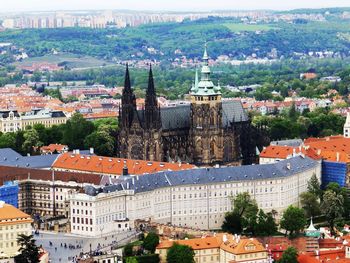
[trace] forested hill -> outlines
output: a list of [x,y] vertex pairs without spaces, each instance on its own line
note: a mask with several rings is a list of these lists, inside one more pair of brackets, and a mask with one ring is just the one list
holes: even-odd
[[229,19],[210,18],[196,21],[186,21],[182,23],[172,23],[152,24],[121,29],[114,28],[104,29],[71,28],[57,29],[7,30],[0,33],[1,42],[10,42],[25,50],[29,56],[40,56],[48,54],[55,50],[59,52],[67,52],[82,55],[88,55],[108,60],[117,59],[154,59],[167,61],[184,56],[188,58],[198,57],[202,54],[203,44],[207,40],[210,51],[211,57],[215,58],[221,55],[227,55],[235,59],[242,59],[253,54],[260,58],[266,57],[272,49],[276,49],[279,57],[295,57],[296,53],[305,54],[312,52],[332,51],[337,52],[337,56],[348,56],[350,49],[350,20],[333,18],[322,21],[296,21],[292,23],[280,22],[249,24],[244,24],[237,20]]

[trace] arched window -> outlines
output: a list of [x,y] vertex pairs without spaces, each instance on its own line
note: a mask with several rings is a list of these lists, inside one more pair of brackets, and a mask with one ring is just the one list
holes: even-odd
[[229,140],[225,140],[224,147],[224,161],[227,162],[228,162],[232,160],[233,151],[232,142]]
[[213,139],[210,144],[210,155],[214,157],[215,155],[215,142]]

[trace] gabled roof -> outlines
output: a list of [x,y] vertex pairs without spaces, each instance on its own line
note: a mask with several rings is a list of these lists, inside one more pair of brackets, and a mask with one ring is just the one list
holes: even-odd
[[[27,214],[18,209],[13,206],[8,204],[4,204],[3,207],[0,207],[0,220],[16,219],[21,220],[31,220],[31,217]],[[1,225],[1,221],[0,223]]]
[[175,171],[194,168],[196,166],[189,164],[171,163],[150,161],[136,160],[116,158],[99,156],[89,156],[81,154],[63,153],[57,159],[53,164],[53,169],[58,169],[74,171],[79,171],[93,173],[116,175],[121,175],[123,170],[124,164],[126,164],[128,169],[128,173],[132,175],[139,175],[147,173],[155,173],[161,171],[169,171],[167,170]]
[[198,238],[183,240],[175,240],[177,241],[169,240],[161,241],[157,247],[157,249],[168,249],[175,243],[182,245],[190,246],[193,250],[197,250],[208,249],[219,248],[221,243],[217,237],[206,237],[204,238]]
[[39,149],[43,152],[52,152],[50,153],[56,152],[54,151],[60,152],[69,148],[68,147],[67,145],[57,144],[50,144],[47,146],[43,146]]
[[160,242],[156,249],[169,249],[175,242],[181,245],[185,245],[189,246],[194,250],[215,249],[213,248],[219,249],[219,248],[225,251],[235,255],[252,253],[265,252],[266,250],[262,244],[258,240],[254,238],[236,238],[232,235],[228,234],[219,234],[216,236],[206,237],[200,238],[196,238],[184,240],[168,240]]

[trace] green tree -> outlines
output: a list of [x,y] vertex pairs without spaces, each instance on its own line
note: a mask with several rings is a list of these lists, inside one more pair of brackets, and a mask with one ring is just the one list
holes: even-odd
[[19,251],[19,255],[15,256],[14,261],[15,259],[15,263],[38,263],[40,262],[39,257],[39,249],[36,245],[32,235],[28,235],[20,234],[17,239],[17,241],[20,247]]
[[254,234],[258,236],[270,236],[276,233],[277,229],[277,226],[273,217],[271,213],[266,214],[261,208],[258,213],[257,220],[256,219]]
[[123,253],[124,257],[129,257],[133,256],[133,246],[130,242],[129,244],[125,245],[123,249]]
[[252,210],[254,211],[257,209],[257,205],[255,200],[253,200],[248,192],[238,193],[232,200],[233,206],[233,211],[237,213],[240,217],[244,216]]
[[299,114],[296,109],[295,103],[293,102],[291,107],[290,108],[288,112],[288,117],[293,121],[294,121],[298,118]]
[[84,142],[84,144],[86,148],[93,147],[98,155],[109,156],[113,156],[114,154],[115,149],[116,141],[115,137],[111,135],[112,131],[110,127],[103,125],[98,128],[98,130],[94,132],[87,136]]
[[3,133],[5,134],[1,134],[0,139],[0,148],[10,148],[15,149],[16,145],[16,134],[14,133]]
[[233,234],[241,234],[243,229],[242,230],[242,225],[241,218],[237,212],[231,211],[233,212],[227,212],[225,215],[225,217],[222,225],[222,229],[225,233],[226,232]]
[[324,193],[323,198],[323,200],[321,204],[321,211],[322,213],[326,218],[329,224],[331,231],[332,234],[335,234],[334,228],[335,222],[335,220],[341,217],[344,211],[344,199],[343,195],[332,190],[328,190]]
[[308,217],[312,217],[316,216],[320,214],[320,207],[319,198],[313,193],[309,192],[305,192],[301,194],[300,195],[300,201],[301,205],[305,212],[305,215]]
[[312,193],[320,199],[321,199],[322,195],[322,191],[320,182],[315,173],[313,173],[312,177],[310,179],[307,184],[308,184],[307,188],[308,192]]
[[136,257],[126,257],[125,262],[126,263],[138,263],[138,261]]
[[43,143],[39,140],[39,136],[38,132],[34,129],[29,129],[24,132],[24,135],[23,152],[32,154],[34,153],[36,148],[39,147],[43,146]]
[[37,132],[39,137],[39,140],[44,144],[42,145],[47,145],[51,142],[49,142],[48,133],[48,129],[42,124],[34,124],[33,127]]
[[298,253],[296,249],[297,248],[292,247],[288,247],[283,253],[281,259],[280,259],[276,262],[281,263],[298,263]]
[[116,130],[117,130],[118,126],[118,119],[116,118],[102,118],[104,119],[99,119],[92,122],[97,130],[100,126],[107,126],[111,128],[109,129]]
[[248,192],[240,193],[235,196],[235,197],[231,199],[233,206],[233,211],[226,214],[224,223],[223,223],[222,227],[231,233],[239,233],[244,230],[244,232],[250,233],[254,235],[256,227],[257,221],[257,215],[259,210],[255,200],[251,198]]
[[154,253],[156,248],[159,243],[159,237],[156,233],[150,232],[146,237],[143,242],[143,246],[145,250],[152,252],[150,253]]
[[302,230],[305,226],[307,222],[303,210],[299,208],[293,206],[289,206],[284,212],[282,217],[280,223],[281,228],[285,229],[287,234],[288,230],[290,235],[292,235],[295,233],[297,233]]
[[180,245],[176,243],[174,243],[169,249],[167,252],[167,262],[170,263],[195,263],[195,262],[194,258],[195,254],[192,248],[188,246],[184,245]]
[[62,139],[63,143],[68,145],[70,149],[84,149],[84,142],[86,137],[94,131],[94,125],[90,122],[84,119],[82,115],[78,113],[75,113],[67,122],[63,130],[63,137]]

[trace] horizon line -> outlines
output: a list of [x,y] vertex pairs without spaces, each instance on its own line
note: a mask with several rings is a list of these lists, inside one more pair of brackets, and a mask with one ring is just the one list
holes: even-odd
[[203,13],[226,12],[246,12],[253,11],[278,12],[283,11],[306,10],[315,10],[338,9],[343,9],[350,8],[350,6],[346,7],[338,6],[333,6],[331,7],[306,7],[286,9],[270,9],[272,8],[264,9],[220,9],[202,10],[198,11],[184,10],[177,10],[159,9],[161,10],[153,9],[122,9],[105,8],[99,9],[63,9],[31,10],[26,10],[8,11],[10,10],[4,11],[0,11],[0,14],[8,13],[12,14],[15,13],[39,13],[62,12],[82,12],[105,11],[115,11],[132,12],[161,13],[199,13],[197,14]]

